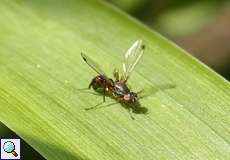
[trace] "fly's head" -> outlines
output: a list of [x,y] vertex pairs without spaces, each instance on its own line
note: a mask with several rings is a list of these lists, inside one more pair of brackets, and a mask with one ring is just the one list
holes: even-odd
[[132,104],[137,102],[138,100],[138,98],[137,93],[131,92],[130,92],[124,95],[124,101],[127,103]]

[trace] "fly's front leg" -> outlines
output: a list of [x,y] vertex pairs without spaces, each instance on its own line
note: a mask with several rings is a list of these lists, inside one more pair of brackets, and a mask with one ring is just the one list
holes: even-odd
[[138,95],[142,93],[143,91],[143,89],[142,89],[136,93],[138,94]]
[[88,87],[89,90],[91,87],[95,90],[98,90],[96,89],[100,88],[100,84],[98,83],[98,79],[97,78],[99,77],[95,77],[95,79],[94,77]]

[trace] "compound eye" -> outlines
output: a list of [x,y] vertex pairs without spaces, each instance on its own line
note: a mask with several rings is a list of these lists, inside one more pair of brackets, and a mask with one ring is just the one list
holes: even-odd
[[130,96],[131,95],[128,94],[124,95],[124,99],[125,101],[129,101],[130,100]]

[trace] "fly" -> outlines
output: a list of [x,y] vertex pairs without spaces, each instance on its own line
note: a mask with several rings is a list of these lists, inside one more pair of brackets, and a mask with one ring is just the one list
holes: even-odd
[[[87,56],[85,54],[81,53],[81,55],[83,59],[92,69],[98,73],[98,75],[92,79],[91,83],[89,84],[89,88],[92,88],[91,87],[95,90],[102,89],[103,91],[103,102],[105,102],[105,94],[107,94],[114,98],[120,103],[130,110],[130,114],[137,109],[139,103],[138,102],[138,96],[141,91],[137,92],[135,92],[131,91],[127,85],[127,82],[132,72],[142,57],[145,49],[145,45],[144,45],[142,40],[137,40],[128,50],[125,54],[122,66],[122,73],[120,77],[118,70],[114,70],[113,75],[115,80],[112,79],[107,77],[104,71],[102,71],[98,64],[91,59]],[[88,108],[86,110],[92,109],[96,107],[95,105],[94,107]],[[132,116],[131,114],[131,118],[134,119]]]

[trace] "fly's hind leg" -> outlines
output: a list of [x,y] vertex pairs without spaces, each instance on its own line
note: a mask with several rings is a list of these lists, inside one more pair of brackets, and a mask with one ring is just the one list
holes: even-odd
[[86,108],[84,109],[87,110],[95,109],[99,108],[100,105],[104,103],[105,102],[101,102],[96,105],[92,107]]
[[101,107],[101,103],[102,104],[105,102],[100,102],[100,103],[92,107],[86,108],[84,109],[87,111],[93,109],[97,109],[111,106],[117,104],[118,102],[111,103],[106,105],[102,105]]

